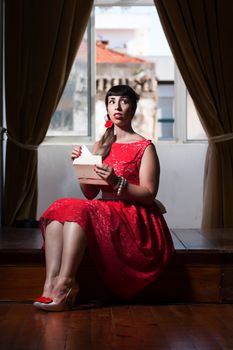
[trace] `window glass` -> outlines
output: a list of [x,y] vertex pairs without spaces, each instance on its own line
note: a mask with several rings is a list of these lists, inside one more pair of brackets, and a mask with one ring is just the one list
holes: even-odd
[[173,139],[174,135],[173,131],[174,121],[174,82],[168,83],[169,82],[162,84],[158,84],[158,92],[157,115],[157,126],[156,124],[157,132],[157,137],[159,140],[168,139]]
[[95,7],[95,14],[96,44],[96,107],[95,138],[98,140],[104,131],[104,117],[106,114],[104,99],[106,92],[111,86],[118,84],[128,84],[134,88],[140,95],[140,99],[136,113],[133,122],[134,129],[139,133],[148,138],[155,139],[173,138],[173,133],[174,111],[173,105],[174,99],[174,61],[158,17],[155,6],[130,6],[126,7],[112,6],[107,7]]
[[88,117],[89,113],[88,108],[88,57],[87,36],[86,32],[82,41],[74,61],[70,75],[60,101],[54,114],[51,120],[50,126],[47,133],[47,136],[88,136],[88,124],[89,122]]

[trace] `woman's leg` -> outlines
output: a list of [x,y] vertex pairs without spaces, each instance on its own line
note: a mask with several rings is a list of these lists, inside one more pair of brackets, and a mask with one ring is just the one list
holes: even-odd
[[61,262],[60,271],[58,276],[52,293],[57,302],[60,300],[75,283],[75,276],[79,265],[81,261],[87,245],[87,240],[86,235],[84,231],[78,223],[72,222],[65,222],[63,229],[63,246]]
[[63,245],[63,224],[57,221],[53,221],[47,225],[45,233],[45,248],[46,270],[46,278],[43,291],[43,296],[50,297],[51,295],[55,280],[58,275],[60,270],[61,264]]

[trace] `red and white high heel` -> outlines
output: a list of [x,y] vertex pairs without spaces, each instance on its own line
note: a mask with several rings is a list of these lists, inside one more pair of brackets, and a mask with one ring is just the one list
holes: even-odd
[[62,311],[71,310],[74,304],[77,295],[79,291],[79,288],[75,286],[76,287],[71,287],[68,291],[65,297],[62,301],[58,302],[54,301],[52,298],[48,297],[43,297],[43,296],[38,298],[34,301],[33,305],[38,308],[47,311]]

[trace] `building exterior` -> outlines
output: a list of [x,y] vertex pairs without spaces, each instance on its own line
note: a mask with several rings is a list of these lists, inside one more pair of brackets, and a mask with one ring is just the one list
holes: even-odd
[[155,134],[156,116],[157,94],[156,90],[157,84],[155,77],[155,64],[152,62],[123,53],[109,48],[107,42],[98,41],[96,44],[96,117],[96,139],[99,139],[104,130],[103,125],[100,121],[99,117],[103,117],[106,113],[106,108],[104,103],[106,91],[114,85],[121,84],[129,84],[140,96],[140,98],[135,116],[133,120],[134,128],[141,134],[148,138],[153,139],[157,136]]
[[[104,101],[107,90],[114,85],[119,84],[129,84],[140,95],[140,99],[134,120],[134,126],[138,132],[151,139],[156,138],[155,130],[156,120],[157,92],[157,83],[155,75],[155,63],[144,59],[132,56],[122,52],[119,52],[108,47],[108,42],[96,41],[96,80],[95,119],[95,139],[99,139],[104,131],[104,117],[106,114],[106,109]],[[87,59],[86,55],[87,49],[87,43],[83,41],[73,66],[68,83],[51,122],[49,134],[54,135],[64,134],[84,136],[88,135],[88,110],[87,95],[88,91],[87,76]]]

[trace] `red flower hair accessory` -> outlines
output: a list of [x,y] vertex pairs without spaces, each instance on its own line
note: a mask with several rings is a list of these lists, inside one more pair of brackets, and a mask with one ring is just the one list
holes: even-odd
[[113,124],[114,123],[110,120],[107,120],[105,124],[106,129],[107,128],[111,128]]

